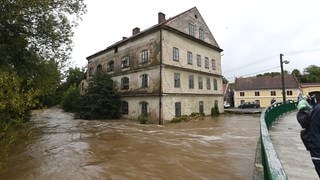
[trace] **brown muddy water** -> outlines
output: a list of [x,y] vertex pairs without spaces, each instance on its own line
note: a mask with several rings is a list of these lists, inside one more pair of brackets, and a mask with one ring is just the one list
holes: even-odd
[[71,114],[63,112],[58,107],[34,112],[31,122],[36,133],[32,141],[19,144],[15,147],[8,160],[7,168],[0,173],[0,179],[46,179],[128,179],[252,179],[255,151],[259,133],[259,115],[224,115],[214,118],[208,117],[202,120],[174,124],[170,122],[163,126],[153,125],[142,125],[135,121],[124,120],[104,121],[90,121],[73,119]]

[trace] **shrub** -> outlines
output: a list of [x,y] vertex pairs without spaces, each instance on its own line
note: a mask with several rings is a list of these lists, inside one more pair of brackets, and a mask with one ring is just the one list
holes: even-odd
[[138,116],[138,121],[142,124],[146,124],[149,120],[149,116],[144,114]]
[[80,95],[79,91],[75,85],[71,85],[68,90],[65,92],[63,98],[62,96],[62,100],[61,105],[64,110],[68,112],[78,112],[80,107]]
[[214,106],[216,107],[212,107],[211,110],[211,116],[216,116],[220,114],[218,107]]
[[80,106],[78,113],[80,118],[87,119],[107,119],[116,118],[120,117],[120,103],[121,105],[120,96],[114,88],[113,81],[109,75],[102,72],[98,72],[89,83],[86,93],[81,97]]

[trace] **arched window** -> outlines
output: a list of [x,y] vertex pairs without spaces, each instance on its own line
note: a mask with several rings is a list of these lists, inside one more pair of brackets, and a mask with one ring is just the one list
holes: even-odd
[[140,101],[141,109],[141,115],[147,115],[148,113],[148,103],[144,101],[142,101],[141,103]]
[[129,111],[128,107],[129,109],[128,105],[128,102],[124,101],[122,101],[121,104],[121,114],[126,114],[127,116],[128,113],[128,109]]
[[93,74],[93,67],[90,67],[89,70],[89,76],[92,76]]
[[99,64],[96,69],[96,73],[99,72],[103,71],[102,70],[102,66],[103,65]]
[[129,89],[129,78],[128,77],[125,77],[121,78],[121,89]]
[[114,71],[114,61],[110,61],[107,65],[107,72],[111,72]]

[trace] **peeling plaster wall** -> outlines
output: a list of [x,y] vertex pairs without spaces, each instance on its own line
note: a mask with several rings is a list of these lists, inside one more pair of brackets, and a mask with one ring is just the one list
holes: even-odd
[[[163,64],[166,64],[175,66],[194,70],[219,75],[221,75],[221,56],[219,52],[199,43],[193,41],[189,39],[179,35],[173,33],[163,29]],[[179,61],[173,61],[173,47],[179,48]],[[188,64],[187,59],[187,53],[188,51],[192,52],[193,57],[193,61],[192,65]],[[197,67],[197,54],[201,55],[201,67]],[[205,67],[205,57],[209,57],[209,67],[207,70]],[[211,61],[213,59],[215,59],[216,65],[216,69],[213,71]]]
[[175,116],[175,103],[177,102],[181,102],[181,115],[189,115],[193,112],[199,112],[199,101],[203,101],[204,105],[204,114],[206,115],[210,115],[211,113],[211,108],[215,106],[214,105],[215,99],[216,101],[217,99],[218,103],[219,112],[224,112],[223,105],[223,97],[216,97],[208,95],[195,95],[197,96],[191,95],[186,95],[180,94],[182,95],[164,95],[163,98],[163,112],[167,112],[163,114],[163,118],[166,120],[170,120],[174,118]]

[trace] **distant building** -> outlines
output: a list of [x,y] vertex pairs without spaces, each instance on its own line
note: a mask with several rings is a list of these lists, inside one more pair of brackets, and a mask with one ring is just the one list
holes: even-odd
[[[164,13],[158,13],[158,23],[142,32],[138,27],[133,29],[131,37],[125,37],[120,41],[88,57],[88,68],[87,79],[89,80],[96,71],[104,71],[112,76],[115,84],[121,94],[122,103],[121,112],[124,117],[131,119],[137,119],[139,115],[146,114],[152,119],[161,122],[164,120],[170,120],[176,116],[185,115],[189,115],[193,112],[202,112],[209,115],[212,107],[217,106],[220,112],[223,112],[223,100],[221,66],[221,52],[223,51],[219,46],[198,10],[195,7],[167,20]],[[87,86],[84,81],[83,87]]]
[[[270,106],[272,101],[281,102],[283,101],[282,92],[281,77],[282,76],[278,75],[273,77],[269,76],[256,77],[240,78],[235,79],[235,90],[234,97],[235,107],[236,107],[245,102],[255,102],[262,107],[266,107]],[[301,91],[300,86],[296,78],[292,75],[284,75],[285,80],[285,84],[286,100],[292,100],[297,101],[298,96]]]
[[320,83],[301,83],[302,94],[304,95],[308,95],[310,96],[315,95],[317,98],[318,102],[320,102]]

